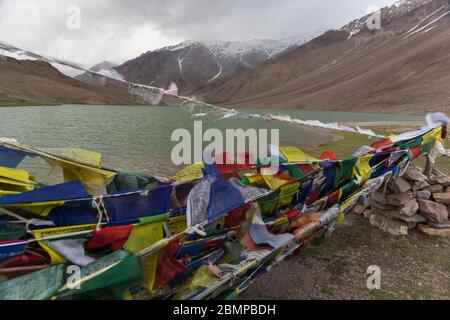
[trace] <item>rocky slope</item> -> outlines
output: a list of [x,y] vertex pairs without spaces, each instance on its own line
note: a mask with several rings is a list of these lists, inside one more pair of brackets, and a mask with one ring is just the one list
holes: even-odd
[[280,40],[271,40],[267,39],[246,41],[186,41],[177,45],[163,48],[154,51],[150,51],[115,68],[126,80],[138,83],[161,87],[168,87],[171,82],[175,82],[182,93],[191,93],[198,90],[198,88],[253,69],[267,60],[275,57],[290,47],[294,47],[305,42],[306,36],[300,35]]
[[73,103],[92,104],[134,104],[135,102],[129,97],[127,88],[120,84],[108,84],[104,86],[95,86],[83,83],[64,75],[55,68],[46,62],[30,60],[18,60],[8,57],[0,56],[0,106],[21,105],[36,105]]
[[204,87],[201,91],[203,98],[209,102],[243,106],[276,107],[353,111],[419,113],[426,113],[432,111],[450,111],[450,9],[449,0],[404,0],[381,10],[381,30],[369,30],[366,23],[367,16],[352,22],[338,30],[331,30],[303,45],[266,62],[254,69]]

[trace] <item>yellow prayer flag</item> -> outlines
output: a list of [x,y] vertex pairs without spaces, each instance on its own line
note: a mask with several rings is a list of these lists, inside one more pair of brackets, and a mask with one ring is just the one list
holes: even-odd
[[67,182],[79,180],[83,182],[89,192],[95,194],[91,186],[95,186],[104,187],[110,183],[117,174],[117,173],[97,168],[90,167],[83,165],[78,164],[63,160],[55,161],[57,160],[48,160],[52,163],[59,165],[63,170],[64,180]]
[[[141,224],[134,226],[128,239],[124,246],[124,249],[132,253],[138,253],[164,238],[163,229],[164,220],[159,222],[145,224]],[[155,280],[159,254],[154,254],[146,258],[141,259],[142,268],[146,279],[148,279],[146,286],[149,291],[153,291],[154,282]]]
[[339,224],[343,223],[345,221],[346,217],[345,212],[342,210],[341,210],[336,220],[336,223]]
[[4,205],[3,207],[18,209],[34,214],[44,217],[47,217],[51,210],[59,206],[65,205],[65,201],[54,201],[52,202],[45,202],[27,203],[8,205]]
[[272,175],[263,175],[263,178],[266,183],[270,188],[272,190],[277,190],[281,188],[283,186],[289,183],[290,181],[278,178]]
[[97,166],[97,167],[101,165],[101,154],[93,151],[77,148],[40,148],[36,150],[42,151],[49,154],[59,158],[78,163],[83,164],[90,166]]
[[12,191],[4,190],[0,190],[0,196],[11,195],[16,194],[20,194],[21,192]]
[[11,194],[29,191],[33,190],[35,187],[35,183],[30,179],[32,178],[27,171],[19,169],[15,169],[4,167],[0,167],[0,196],[2,195]]
[[[75,226],[56,228],[36,230],[32,231],[33,235],[37,240],[48,237],[52,236],[68,234],[77,232],[94,230],[96,227],[96,225],[78,225],[80,226]],[[48,246],[42,241],[38,241],[38,243],[49,255],[51,259],[51,264],[63,264],[68,261],[62,256],[54,250]]]
[[278,205],[279,208],[285,206],[289,205],[292,202],[293,198],[299,189],[300,187],[300,182],[296,182],[282,187],[281,186],[280,191]]
[[[95,194],[96,192],[92,186],[104,187],[111,182],[118,173],[106,170],[100,168],[101,159],[101,155],[95,152],[81,149],[40,149],[27,147],[18,145],[14,145],[14,146],[42,157],[52,165],[56,165],[62,167],[64,178],[66,182],[78,180],[82,181],[90,193]],[[16,172],[16,175],[22,174],[22,179],[26,177],[28,180],[28,173],[20,172]],[[0,170],[0,177],[1,175],[4,170]],[[19,170],[17,169],[8,169],[11,170]]]
[[305,153],[299,149],[295,147],[289,146],[284,146],[279,148],[280,151],[285,157],[289,162],[318,162],[319,160]]
[[446,140],[442,139],[442,127],[437,127],[423,136],[423,145],[424,145],[428,144],[431,140],[436,139],[436,140],[441,142],[442,143],[446,142],[444,141]]
[[173,235],[176,235],[181,233],[187,229],[186,216],[187,215],[181,215],[183,216],[174,217],[170,219],[168,223],[168,227],[170,231]]
[[360,183],[367,181],[370,177],[372,173],[372,169],[369,163],[370,161],[373,157],[372,155],[368,156],[363,156],[359,157],[355,167],[354,167],[353,171],[353,175],[357,177],[359,177]]
[[215,283],[218,279],[210,270],[207,266],[201,266],[195,273],[189,285],[189,290],[192,292],[198,289],[202,288],[206,288]]
[[0,167],[0,177],[5,178],[9,180],[13,180],[18,182],[27,183],[27,184],[31,182],[29,173],[27,171],[20,169],[16,169],[4,167]]
[[17,187],[15,188],[19,187],[19,189],[23,189],[23,191],[29,191],[34,189],[34,185],[31,181],[29,182],[22,182],[17,180],[13,180],[8,178],[0,177],[0,184],[9,186],[12,188]]
[[262,176],[259,174],[250,174],[245,176],[251,186],[260,186],[264,184],[264,180]]
[[174,180],[179,181],[191,181],[201,179],[203,176],[202,170],[204,167],[204,163],[195,163],[180,170],[173,178]]

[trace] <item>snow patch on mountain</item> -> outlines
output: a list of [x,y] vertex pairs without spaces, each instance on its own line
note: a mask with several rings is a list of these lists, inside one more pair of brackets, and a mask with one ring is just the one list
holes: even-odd
[[219,68],[219,72],[207,82],[210,83],[214,81],[220,77],[222,75],[223,71],[223,66],[218,63]]
[[[392,21],[392,19],[403,16],[416,9],[429,3],[434,0],[401,0],[388,7],[381,8],[381,17],[383,21]],[[367,22],[369,18],[374,14],[371,13],[359,19],[353,21],[341,28],[341,30],[347,31],[349,34],[349,38],[358,33],[363,29],[367,28]]]
[[426,21],[426,20],[434,15],[439,12],[447,6],[444,5],[435,11],[425,17],[416,25],[405,34],[407,34],[412,32],[418,28],[422,23]]
[[408,32],[404,38],[405,39],[413,35],[426,29],[425,33],[432,30],[433,28],[437,26],[438,25],[431,26],[447,15],[450,14],[450,11],[448,11],[434,19],[418,29],[411,32],[411,30]]
[[177,51],[181,51],[192,46],[203,46],[209,50],[214,56],[222,56],[220,57],[228,56],[237,57],[245,55],[255,51],[261,51],[266,53],[269,58],[274,57],[291,47],[299,46],[307,42],[317,36],[317,34],[308,34],[310,35],[301,34],[299,35],[285,38],[280,40],[264,39],[257,39],[245,41],[224,41],[216,40],[200,41],[190,40],[184,41],[176,45],[164,47],[156,50],[153,52],[161,52],[168,51],[172,52]]

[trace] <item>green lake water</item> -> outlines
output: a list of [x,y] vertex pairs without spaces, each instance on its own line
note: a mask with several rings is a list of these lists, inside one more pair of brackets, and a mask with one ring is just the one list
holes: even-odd
[[[179,127],[193,131],[193,120],[190,114],[176,107],[115,106],[65,105],[67,106],[29,107],[0,107],[0,137],[13,138],[26,145],[42,147],[76,147],[101,152],[104,164],[109,167],[139,170],[166,176],[172,174],[178,169],[172,164],[170,156],[172,148],[177,142],[171,142],[171,133]],[[260,120],[234,119],[227,120],[203,119],[203,128],[233,129],[237,128],[280,129],[280,143],[300,146],[323,142],[328,138],[326,133],[319,133],[317,130],[275,122],[265,122]],[[264,114],[285,114],[304,120],[320,120],[325,122],[390,121],[422,120],[422,117],[403,115],[377,114],[320,111],[252,109],[248,112]],[[27,163],[33,173],[40,173],[47,168],[43,163]]]

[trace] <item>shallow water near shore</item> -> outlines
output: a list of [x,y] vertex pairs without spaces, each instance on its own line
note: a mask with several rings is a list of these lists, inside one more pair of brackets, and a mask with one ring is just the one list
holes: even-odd
[[[194,121],[189,114],[177,107],[112,106],[72,105],[63,106],[15,107],[0,107],[0,137],[17,139],[22,144],[39,147],[76,147],[100,152],[103,156],[104,165],[109,167],[136,170],[167,176],[175,173],[180,168],[172,164],[171,157],[172,148],[178,143],[171,141],[172,132],[179,128],[188,129],[192,134]],[[335,133],[313,128],[289,125],[277,122],[265,122],[260,120],[236,119],[225,120],[203,119],[203,132],[210,128],[217,128],[223,132],[227,129],[280,129],[280,144],[303,147],[319,145],[333,139]],[[410,121],[424,119],[416,116],[343,112],[290,110],[252,109],[248,112],[263,114],[282,114],[305,120],[320,120],[325,122]],[[45,163],[31,162],[25,163],[32,173],[40,175],[49,168]]]

